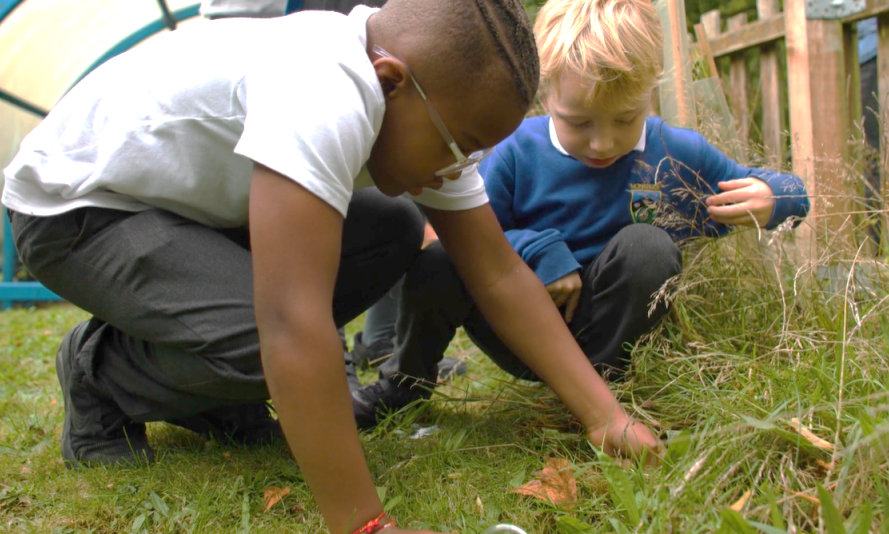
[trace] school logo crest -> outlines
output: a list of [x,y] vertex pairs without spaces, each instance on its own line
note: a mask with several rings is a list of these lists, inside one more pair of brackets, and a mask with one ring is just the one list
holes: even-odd
[[660,184],[642,183],[632,183],[630,186],[631,197],[630,202],[630,212],[634,223],[640,223],[649,224],[653,222],[659,209],[661,198]]

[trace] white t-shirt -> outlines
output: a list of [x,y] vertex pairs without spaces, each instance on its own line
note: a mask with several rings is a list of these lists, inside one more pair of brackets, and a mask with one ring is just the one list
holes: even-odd
[[200,14],[205,17],[213,18],[218,17],[274,17],[281,16],[286,12],[287,0],[202,0],[200,6]]
[[[36,216],[49,216],[88,206],[131,211],[162,208],[212,227],[232,227],[247,224],[249,187],[254,160],[299,183],[345,215],[354,188],[373,186],[365,165],[382,123],[385,107],[384,96],[366,51],[366,21],[375,10],[359,5],[348,17],[331,12],[302,12],[276,19],[227,19],[178,30],[106,62],[70,91],[22,144],[18,154],[4,172],[6,181],[1,202],[15,211]],[[487,202],[483,181],[475,169],[437,191],[428,189],[412,200],[442,210],[472,209]]]

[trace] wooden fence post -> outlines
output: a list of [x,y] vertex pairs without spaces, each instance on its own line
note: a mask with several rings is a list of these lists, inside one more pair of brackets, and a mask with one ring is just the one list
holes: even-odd
[[[858,52],[858,35],[855,23],[843,27],[843,38],[845,73],[845,86],[847,91],[848,121],[847,127],[851,135],[858,141],[864,141],[861,133],[862,110],[859,57]],[[853,145],[856,150],[861,148],[859,144]]]
[[[845,71],[844,75],[847,103],[847,155],[850,166],[849,171],[855,176],[848,188],[853,197],[846,203],[852,208],[854,228],[862,228],[864,224],[873,224],[873,219],[866,212],[869,208],[864,201],[868,186],[865,141],[862,122],[863,114],[861,92],[860,70],[858,48],[858,34],[856,24],[843,25],[843,40]],[[876,244],[871,241],[868,252],[874,253],[878,252]],[[869,228],[864,228],[864,236],[873,235]]]
[[[854,189],[847,179],[846,165],[849,161],[848,138],[849,116],[843,30],[842,23],[837,20],[809,20],[807,24],[809,47],[809,67],[817,82],[811,85],[811,95],[813,123],[813,147],[815,151],[814,165],[816,180],[815,194],[820,198],[816,199],[816,211],[822,218],[823,237],[829,242],[840,236],[835,244],[855,244],[852,240],[853,235],[852,200]],[[843,247],[830,247],[834,250]]]
[[[783,162],[784,144],[783,136],[784,128],[783,105],[780,97],[779,78],[779,62],[776,44],[762,46],[760,58],[760,80],[762,95],[762,121],[763,143],[768,164],[776,168],[780,168]],[[758,19],[763,20],[778,14],[779,10],[778,0],[757,0]]]
[[[711,126],[715,126],[717,130],[716,134],[721,142],[721,148],[732,158],[739,161],[745,159],[744,146],[739,146],[736,123],[727,101],[721,77],[713,55],[708,34],[703,24],[694,24],[694,29],[697,39],[697,48],[701,61],[706,65],[706,69],[709,73],[710,85],[707,78],[695,81],[696,96],[702,111],[713,119],[713,124],[708,124],[709,120],[702,120],[699,124],[702,133],[707,136],[706,130]],[[715,11],[716,18],[710,17],[712,27],[719,29],[717,22],[719,13]]]
[[877,58],[878,80],[878,109],[880,124],[880,160],[879,164],[881,177],[882,216],[881,227],[881,245],[884,255],[889,255],[889,215],[885,211],[889,205],[889,191],[887,191],[887,169],[889,169],[889,124],[889,74],[889,13],[884,13],[878,17],[878,49]]
[[[701,17],[701,22],[708,37],[711,39],[718,36],[722,32],[721,27],[721,15],[719,10],[713,10],[703,14]],[[713,76],[719,77],[719,73],[714,71]]]
[[697,122],[691,72],[686,23],[686,14],[684,0],[666,0],[667,36],[667,44],[673,64],[665,66],[673,71],[675,76],[674,87],[677,106],[677,121],[679,126],[690,128],[696,128]]
[[[788,89],[790,104],[790,125],[793,172],[802,178],[811,198],[815,195],[813,130],[811,90],[808,47],[809,49],[805,7],[805,0],[784,0],[785,28],[785,39],[787,58]],[[800,247],[805,258],[811,259],[814,254],[813,241],[809,225],[803,225],[797,230],[802,242]],[[813,197],[813,209],[809,216],[814,216],[819,205]]]
[[817,239],[827,247],[820,249],[839,259],[848,255],[848,244],[854,247],[849,184],[846,180],[846,165],[848,161],[848,100],[846,96],[846,73],[842,22],[838,20],[806,20],[805,0],[785,0],[785,22],[791,109],[791,126],[794,148],[794,168],[805,179],[813,207],[809,220],[810,225],[816,228]]
[[[732,102],[736,122],[738,139],[742,148],[746,148],[749,143],[749,135],[750,117],[748,101],[747,86],[748,77],[746,61],[746,52],[740,52],[731,55],[730,72],[730,79]],[[747,23],[747,13],[742,13],[727,19],[727,30],[730,31],[738,29]]]

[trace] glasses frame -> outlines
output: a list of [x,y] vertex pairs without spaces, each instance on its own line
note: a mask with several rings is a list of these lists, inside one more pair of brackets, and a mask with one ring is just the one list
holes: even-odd
[[455,163],[436,171],[435,175],[441,177],[458,173],[476,165],[493,151],[493,147],[491,148],[474,152],[468,156],[464,155],[451,135],[432,104],[406,64],[386,51],[378,45],[374,45],[373,52],[379,56],[399,61],[404,65],[411,80],[423,101],[431,119],[457,160]]

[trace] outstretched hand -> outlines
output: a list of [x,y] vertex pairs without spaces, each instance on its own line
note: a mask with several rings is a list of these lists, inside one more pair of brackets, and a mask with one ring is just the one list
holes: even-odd
[[646,426],[624,413],[622,417],[615,417],[600,427],[587,430],[587,435],[590,442],[595,446],[601,447],[603,451],[611,457],[632,458],[639,458],[646,450],[646,465],[658,465],[664,449],[664,445]]
[[742,225],[764,227],[768,224],[774,209],[775,199],[770,187],[764,182],[756,178],[746,178],[717,183],[722,192],[706,199],[709,214],[714,221],[724,224],[733,225]]

